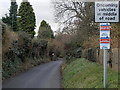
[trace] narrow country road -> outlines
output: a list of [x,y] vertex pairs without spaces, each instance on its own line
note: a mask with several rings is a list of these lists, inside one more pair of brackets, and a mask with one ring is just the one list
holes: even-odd
[[41,65],[31,69],[28,71],[20,75],[10,79],[3,82],[3,88],[60,88],[61,81],[60,70],[60,66],[63,62],[63,60],[59,60],[57,61],[53,61],[46,64]]

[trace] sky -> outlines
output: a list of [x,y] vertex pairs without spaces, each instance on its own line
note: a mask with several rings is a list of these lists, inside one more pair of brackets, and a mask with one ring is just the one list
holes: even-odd
[[[40,22],[43,20],[47,21],[50,25],[52,29],[54,32],[57,31],[58,23],[55,23],[54,19],[54,15],[52,14],[54,14],[54,10],[53,6],[51,2],[51,0],[28,0],[32,6],[34,10],[36,17],[36,26],[37,26],[35,30],[37,33],[40,25]],[[8,15],[9,11],[11,0],[0,0],[0,18],[4,16],[5,16],[6,12]],[[23,1],[21,0],[16,0],[16,1],[18,5],[18,9],[20,5],[20,3]]]

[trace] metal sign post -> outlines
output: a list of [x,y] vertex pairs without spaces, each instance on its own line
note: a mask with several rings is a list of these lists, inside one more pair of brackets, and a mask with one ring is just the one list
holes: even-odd
[[107,49],[110,49],[110,23],[100,23],[100,49],[103,49],[104,51],[104,55],[103,59],[104,65],[104,76],[103,74],[104,78],[104,88],[106,88],[107,82]]
[[107,51],[108,50],[104,49],[104,88],[106,88],[107,82]]

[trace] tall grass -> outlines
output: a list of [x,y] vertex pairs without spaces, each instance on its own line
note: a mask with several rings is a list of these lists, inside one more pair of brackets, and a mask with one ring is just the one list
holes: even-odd
[[[76,59],[72,62],[70,64],[66,65],[64,70],[63,72],[63,76],[64,88],[103,88],[103,66],[99,64],[91,62],[82,58],[83,59]],[[106,70],[108,70],[107,73],[107,88],[117,88],[118,86],[118,73],[114,71],[109,68]]]

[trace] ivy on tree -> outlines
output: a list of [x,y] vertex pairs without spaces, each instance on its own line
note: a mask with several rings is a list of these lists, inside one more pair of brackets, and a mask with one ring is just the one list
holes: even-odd
[[31,37],[34,37],[35,33],[34,28],[35,30],[36,23],[35,14],[33,10],[32,5],[31,6],[29,2],[22,2],[18,12],[18,16],[22,16],[19,18],[18,19],[19,31],[24,31],[31,35]]

